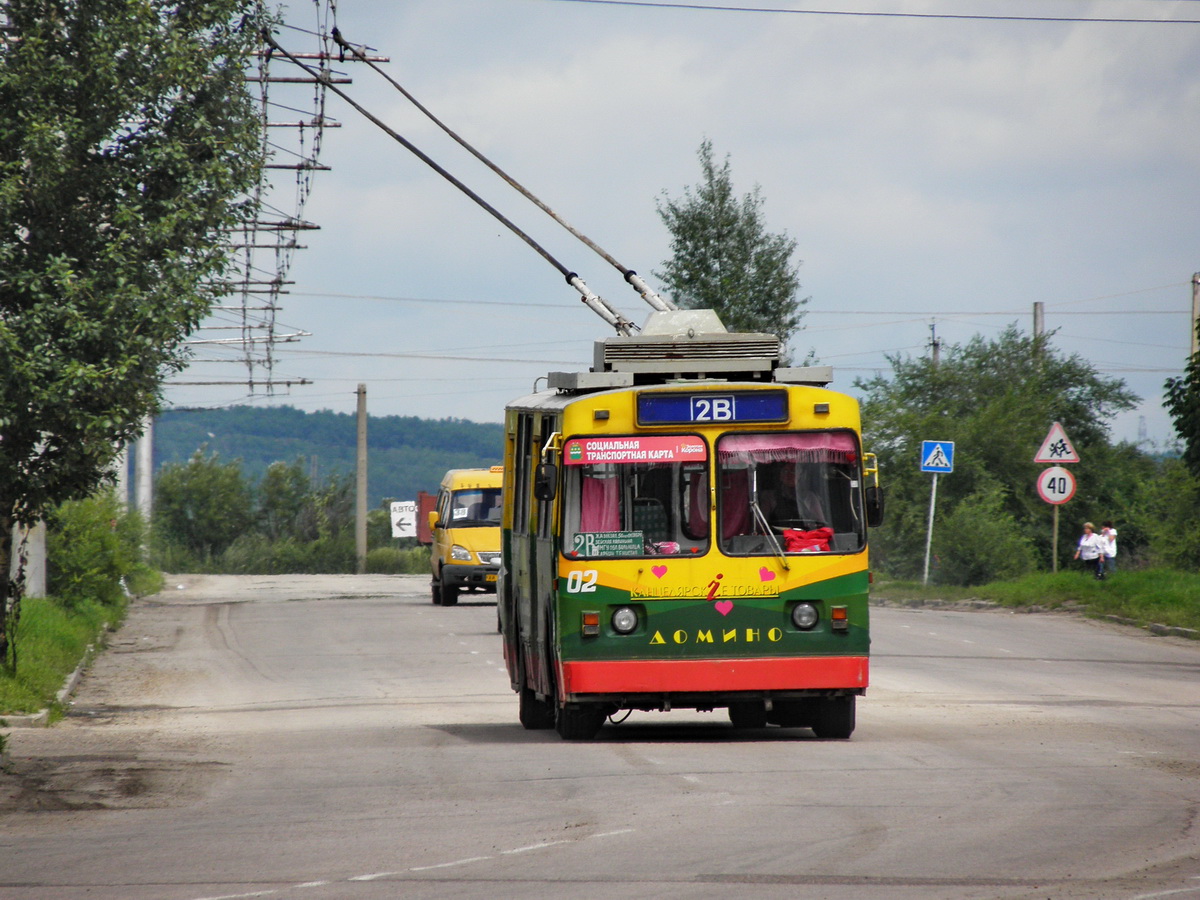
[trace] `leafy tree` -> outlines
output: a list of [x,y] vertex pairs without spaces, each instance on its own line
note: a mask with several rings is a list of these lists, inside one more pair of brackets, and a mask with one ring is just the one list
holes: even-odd
[[[942,522],[940,530],[935,531],[934,550],[939,561],[939,581],[964,585],[983,584],[998,580],[1018,577],[1034,569],[1036,558],[1034,539],[1022,530],[1015,517],[1006,509],[1003,489],[998,486],[965,497]],[[987,548],[988,552],[980,552],[980,548]]]
[[759,186],[739,200],[734,195],[729,157],[718,167],[714,160],[711,141],[705,140],[697,151],[704,181],[694,189],[685,188],[682,199],[674,200],[663,194],[657,203],[658,214],[672,235],[672,257],[664,261],[662,271],[655,273],[681,308],[714,308],[731,331],[772,333],[778,336],[785,346],[799,329],[806,299],[799,299],[798,266],[791,261],[797,243],[785,233],[771,234],[766,230],[761,209],[764,203]]
[[[1200,353],[1190,355],[1183,376],[1168,379],[1165,384],[1164,405],[1172,418],[1176,432],[1185,444],[1182,458],[1193,475],[1200,479]],[[1196,332],[1200,337],[1200,322],[1196,323]]]
[[[1151,557],[1154,562],[1185,570],[1200,570],[1200,530],[1197,526],[1198,511],[1200,507],[1200,479],[1192,474],[1183,461],[1176,459],[1162,460],[1158,476],[1147,480],[1138,516],[1134,521],[1135,526],[1146,534],[1146,542],[1152,549]],[[1123,553],[1124,541],[1127,529],[1120,529],[1119,553]]]
[[[1079,356],[1064,357],[1053,350],[1049,336],[1029,337],[1012,325],[993,341],[976,336],[968,344],[945,347],[940,359],[889,357],[893,373],[855,382],[863,392],[864,448],[878,454],[888,495],[888,518],[875,537],[879,562],[893,574],[913,577],[922,569],[931,477],[918,471],[922,440],[955,441],[955,471],[939,480],[935,540],[946,519],[972,495],[1000,501],[995,509],[975,501],[977,515],[1001,515],[1025,536],[1037,536],[1043,564],[1050,560],[1051,509],[1036,496],[1035,485],[1040,466],[1032,460],[1053,421],[1061,422],[1082,460],[1072,468],[1080,487],[1070,505],[1072,514],[1100,519],[1111,518],[1130,498],[1129,476],[1146,465],[1132,449],[1109,445],[1107,421],[1116,413],[1133,407],[1137,399],[1118,379],[1104,378]],[[960,522],[954,536],[969,554],[993,553],[982,527],[968,532]]]
[[251,489],[242,474],[240,461],[222,463],[216,454],[208,454],[201,447],[185,465],[169,464],[159,474],[155,487],[154,526],[160,540],[180,546],[205,559],[219,555],[237,538],[251,527],[253,520]]
[[309,499],[310,487],[309,479],[304,469],[303,459],[298,459],[295,463],[289,464],[278,461],[269,466],[257,491],[259,519],[260,526],[268,539],[275,541],[287,536],[294,536]]
[[[261,173],[257,115],[244,85],[243,61],[258,39],[253,0],[140,0],[7,0],[0,11],[9,26],[0,48],[0,377],[0,570],[7,573],[13,523],[31,523],[62,501],[87,497],[105,478],[120,447],[137,437],[141,421],[157,407],[162,378],[184,365],[183,339],[195,328],[212,301],[206,286],[224,272],[228,232],[244,216],[242,198]],[[0,577],[0,660],[6,660],[21,595]]]

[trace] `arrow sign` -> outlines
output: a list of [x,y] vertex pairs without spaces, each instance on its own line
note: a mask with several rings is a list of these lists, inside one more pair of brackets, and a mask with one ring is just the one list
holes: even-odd
[[921,471],[935,473],[949,473],[953,471],[954,442],[942,441],[923,441],[921,455]]
[[392,536],[396,538],[417,537],[417,501],[397,501],[391,503],[390,507],[392,526]]
[[1034,462],[1059,464],[1066,463],[1076,463],[1080,461],[1080,457],[1068,438],[1062,425],[1058,422],[1054,422],[1038,453],[1034,458]]

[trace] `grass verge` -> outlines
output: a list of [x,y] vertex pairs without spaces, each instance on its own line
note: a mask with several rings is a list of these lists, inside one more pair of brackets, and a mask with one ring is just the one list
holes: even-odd
[[1148,569],[1136,571],[1119,571],[1101,581],[1077,571],[1028,575],[1016,580],[971,587],[941,586],[879,579],[873,590],[873,597],[883,601],[905,602],[935,600],[958,602],[981,600],[1016,608],[1076,609],[1093,616],[1118,616],[1146,624],[1156,623],[1175,627],[1200,630],[1200,574],[1163,569]]
[[68,676],[84,658],[88,645],[97,641],[105,625],[115,625],[124,613],[124,603],[117,607],[91,602],[77,603],[67,607],[50,598],[23,598],[17,638],[18,659],[15,673],[7,667],[0,667],[0,715],[34,713],[54,705],[57,694]]

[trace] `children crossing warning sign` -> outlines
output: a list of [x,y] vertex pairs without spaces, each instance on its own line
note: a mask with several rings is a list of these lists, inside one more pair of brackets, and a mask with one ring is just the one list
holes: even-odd
[[1059,464],[1066,463],[1076,463],[1080,461],[1079,456],[1066,434],[1060,422],[1054,422],[1048,434],[1034,458],[1034,462]]

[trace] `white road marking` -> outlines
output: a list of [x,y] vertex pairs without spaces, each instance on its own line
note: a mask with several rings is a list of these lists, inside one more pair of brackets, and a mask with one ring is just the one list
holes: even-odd
[[[367,882],[401,876],[405,874],[452,868],[495,859],[495,854],[460,859],[436,864],[411,867],[405,870],[370,873],[345,878],[345,882]],[[323,880],[295,884],[288,887],[253,892],[196,898],[196,900],[248,900],[252,898],[272,896],[287,890],[328,886],[342,882]],[[575,840],[555,840],[501,851],[500,855],[515,855],[562,845],[575,844],[587,839],[610,837],[633,833],[637,829],[625,828],[588,836]]]
[[1185,894],[1200,894],[1200,887],[1188,887],[1138,895],[1130,899],[1133,900],[1152,900],[1152,898],[1157,898],[1171,896],[1177,896]]
[[381,872],[376,873],[351,877],[347,880],[351,882],[367,882],[384,878],[392,877],[403,873],[400,872]]
[[439,864],[417,867],[412,867],[406,871],[415,872],[449,868],[481,861],[484,861],[495,858],[491,856],[481,856],[477,857],[467,858]]
[[501,851],[505,855],[513,855],[543,849],[554,846],[572,843],[572,841],[564,840],[559,840],[530,845],[524,847]]

